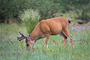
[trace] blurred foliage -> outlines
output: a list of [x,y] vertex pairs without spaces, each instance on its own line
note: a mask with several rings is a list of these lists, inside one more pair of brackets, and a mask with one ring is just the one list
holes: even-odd
[[20,17],[21,19],[24,23],[26,27],[28,33],[31,33],[32,31],[35,27],[38,22],[39,22],[40,16],[38,12],[39,11],[35,11],[31,9],[28,9],[23,12],[21,12]]
[[81,7],[81,9],[76,9],[76,13],[77,13],[79,19],[86,21],[90,21],[90,3],[88,4],[87,4]]
[[[23,9],[27,9],[29,6],[27,1],[25,0],[0,0],[0,20],[1,22],[5,21],[5,20],[13,18],[17,18],[18,21],[18,17],[19,11],[23,11]],[[3,20],[3,21],[2,21],[2,20]]]
[[[17,33],[19,28],[19,25],[13,24],[9,25],[11,24],[0,24],[0,36],[1,34],[0,38],[4,38],[6,34],[7,35],[9,35],[7,36],[12,35],[12,33]],[[2,26],[3,26],[3,27],[2,28]],[[13,29],[13,27],[14,27],[14,28]]]
[[1,21],[4,22],[8,19],[15,18],[20,21],[19,17],[18,16],[20,11],[22,11],[22,12],[27,9],[29,9],[38,10],[41,16],[41,19],[40,20],[49,18],[54,17],[55,17],[54,14],[60,12],[58,13],[63,13],[71,11],[76,11],[76,13],[77,13],[79,18],[83,20],[87,20],[87,22],[90,18],[90,7],[89,9],[90,4],[90,0],[0,0],[0,23]]

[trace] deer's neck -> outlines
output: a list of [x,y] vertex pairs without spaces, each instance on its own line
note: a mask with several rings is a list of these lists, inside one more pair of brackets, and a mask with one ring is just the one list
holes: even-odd
[[40,29],[40,24],[39,22],[31,34],[31,40],[37,40],[41,38],[45,37],[45,36]]
[[39,23],[35,28],[31,34],[31,40],[38,40],[38,39],[42,38],[43,35],[40,29]]
[[40,36],[36,33],[32,33],[31,36],[31,40],[37,40]]
[[35,32],[31,34],[31,40],[37,40],[41,38],[46,37],[40,32],[42,31],[38,31],[36,32],[35,30]]

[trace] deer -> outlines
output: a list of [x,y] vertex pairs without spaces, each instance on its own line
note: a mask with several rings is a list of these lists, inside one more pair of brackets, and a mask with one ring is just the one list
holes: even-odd
[[46,44],[46,48],[48,48],[48,42],[50,35],[61,35],[64,39],[63,47],[64,45],[64,48],[67,42],[67,38],[68,36],[70,40],[72,45],[72,49],[74,50],[74,46],[73,42],[72,37],[69,32],[68,28],[68,24],[72,22],[66,18],[62,17],[55,17],[53,18],[42,20],[38,23],[32,32],[32,33],[26,36],[22,33],[20,32],[19,32],[21,36],[22,37],[18,37],[16,38],[20,41],[24,39],[27,39],[25,40],[26,44],[26,49],[29,50],[31,49],[29,48],[35,49],[35,45],[36,41],[42,38],[45,38],[46,36],[46,42],[45,40]]

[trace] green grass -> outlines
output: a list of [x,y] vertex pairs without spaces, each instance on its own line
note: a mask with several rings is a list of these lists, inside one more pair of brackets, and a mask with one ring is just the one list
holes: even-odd
[[49,44],[49,48],[47,50],[46,47],[45,42],[45,38],[38,40],[35,45],[35,49],[34,52],[31,48],[30,51],[27,51],[26,49],[25,40],[21,41],[19,41],[18,42],[17,37],[21,35],[18,34],[18,31],[20,31],[27,35],[27,33],[25,27],[22,25],[10,24],[12,25],[6,24],[0,24],[0,60],[90,60],[90,33],[89,29],[77,31],[75,30],[71,30],[70,28],[70,32],[73,37],[74,42],[75,50],[72,50],[72,48],[69,38],[68,38],[66,47],[64,49],[63,46],[63,38],[58,35],[56,36],[50,36]]

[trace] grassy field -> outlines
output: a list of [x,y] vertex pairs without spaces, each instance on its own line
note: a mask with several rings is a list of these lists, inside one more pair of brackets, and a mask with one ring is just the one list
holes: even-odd
[[46,50],[45,39],[46,38],[38,40],[35,45],[35,49],[33,52],[32,49],[29,51],[26,50],[25,40],[21,41],[19,41],[18,42],[17,37],[21,35],[18,34],[18,31],[20,31],[24,33],[26,36],[27,34],[25,26],[24,28],[23,25],[9,24],[10,25],[6,24],[0,24],[0,60],[90,60],[90,28],[89,30],[88,25],[85,25],[86,28],[84,29],[75,29],[77,30],[70,28],[73,26],[70,26],[69,30],[73,38],[74,42],[75,50],[72,50],[72,48],[69,38],[68,38],[66,47],[64,49],[63,46],[63,38],[58,35],[56,36],[50,36],[49,44],[49,48],[47,49]]

